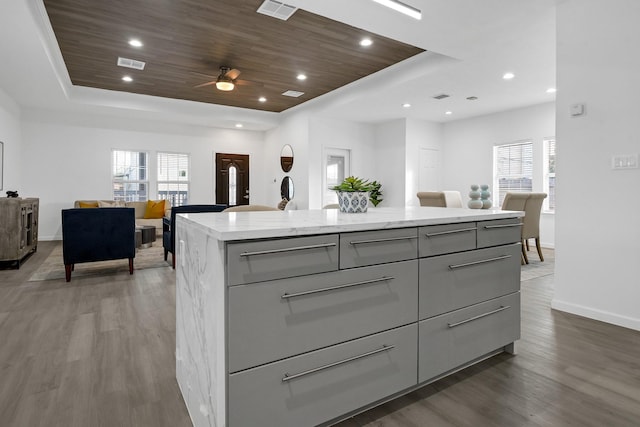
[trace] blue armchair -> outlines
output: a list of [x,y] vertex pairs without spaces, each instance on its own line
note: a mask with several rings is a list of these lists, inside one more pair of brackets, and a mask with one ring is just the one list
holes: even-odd
[[166,261],[168,257],[168,253],[171,252],[172,256],[172,266],[175,270],[175,232],[174,234],[175,226],[176,214],[189,213],[220,212],[227,208],[227,205],[219,204],[215,204],[211,205],[186,205],[171,208],[171,214],[170,218],[163,218],[163,237],[164,259]]
[[129,272],[133,275],[133,260],[135,256],[135,210],[131,208],[76,208],[62,210],[63,260],[64,260],[66,281],[69,282],[71,278],[71,273],[76,263],[92,262],[128,258],[129,262]]

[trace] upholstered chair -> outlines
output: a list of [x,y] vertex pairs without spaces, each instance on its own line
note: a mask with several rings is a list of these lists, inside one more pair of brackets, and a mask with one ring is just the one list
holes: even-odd
[[[545,260],[544,259],[541,249],[540,242],[540,221],[541,211],[544,200],[548,195],[545,193],[530,193],[524,208],[525,214],[522,230],[522,238],[527,250],[529,250],[529,245],[528,240],[532,238],[535,239],[536,248],[541,262]],[[525,260],[528,264],[528,259],[525,250]]]
[[[525,211],[526,202],[529,197],[530,193],[519,193],[507,192],[503,201],[502,210],[521,211]],[[524,243],[524,241],[521,237],[522,247],[521,264],[528,264],[528,260]],[[523,220],[521,217],[521,223]]]
[[417,195],[421,206],[440,207],[446,207],[446,203],[445,194],[440,191],[429,191],[427,192],[418,192]]
[[66,282],[70,281],[75,264],[80,263],[122,259],[128,259],[129,265],[129,273],[133,274],[136,245],[135,232],[135,208],[116,207],[118,208],[86,208],[62,209],[63,260],[65,267],[65,274]]
[[163,237],[164,259],[166,261],[168,257],[168,253],[171,252],[172,256],[172,266],[175,270],[176,261],[175,252],[175,234],[176,214],[195,213],[220,212],[224,210],[227,206],[222,204],[204,204],[202,205],[187,205],[171,208],[171,213],[169,218],[165,217],[163,220]]
[[442,193],[444,194],[445,200],[445,206],[449,208],[461,208],[463,207],[461,195],[459,191],[443,191]]

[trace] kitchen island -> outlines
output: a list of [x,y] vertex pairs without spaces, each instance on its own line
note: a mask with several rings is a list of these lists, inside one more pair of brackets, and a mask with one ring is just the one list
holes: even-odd
[[513,352],[515,342],[520,336],[520,232],[522,212],[419,207],[405,208],[374,208],[363,214],[348,214],[333,210],[209,213],[180,215],[176,222],[176,376],[194,426],[273,427],[328,425],[425,385],[451,373],[503,351]]

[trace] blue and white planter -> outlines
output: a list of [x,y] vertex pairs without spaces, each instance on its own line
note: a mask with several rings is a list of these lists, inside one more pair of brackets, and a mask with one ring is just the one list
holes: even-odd
[[341,212],[350,213],[363,213],[367,212],[369,201],[369,192],[347,192],[337,191],[339,207]]

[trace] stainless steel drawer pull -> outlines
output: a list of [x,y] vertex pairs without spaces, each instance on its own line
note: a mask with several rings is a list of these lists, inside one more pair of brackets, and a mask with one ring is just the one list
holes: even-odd
[[504,255],[502,256],[496,257],[483,260],[475,261],[461,264],[453,265],[449,265],[449,268],[453,270],[454,269],[470,266],[487,263],[501,260],[511,258],[511,255]]
[[312,290],[290,294],[285,293],[280,298],[285,299],[296,297],[318,293],[336,290],[346,288],[363,285],[392,280],[395,278],[393,277],[383,277],[375,279],[334,286],[320,289]]
[[453,234],[462,232],[473,231],[477,230],[477,227],[473,227],[469,228],[459,229],[454,230],[438,232],[428,233],[425,234],[426,237],[431,237],[443,235]]
[[451,328],[470,322],[479,319],[508,309],[512,307],[508,306],[501,306],[501,307],[495,310],[472,317],[459,322],[453,323],[448,323],[448,327]]
[[329,243],[325,244],[321,244],[302,246],[279,249],[249,252],[244,252],[239,255],[242,257],[278,253],[294,251],[314,249],[324,248],[337,246],[337,243]]
[[417,239],[417,236],[407,236],[403,237],[399,237],[389,238],[378,239],[366,240],[354,241],[348,242],[352,245],[363,244],[375,243],[392,241],[407,240]]
[[493,225],[485,225],[484,228],[485,229],[507,228],[514,227],[520,227],[524,224],[520,223],[515,223],[517,224],[513,224]]
[[286,382],[304,376],[323,370],[347,363],[353,361],[395,348],[395,345],[383,345],[382,348],[377,349],[363,354],[339,361],[335,362],[315,368],[296,374],[290,375],[286,372],[282,378],[282,382]]

